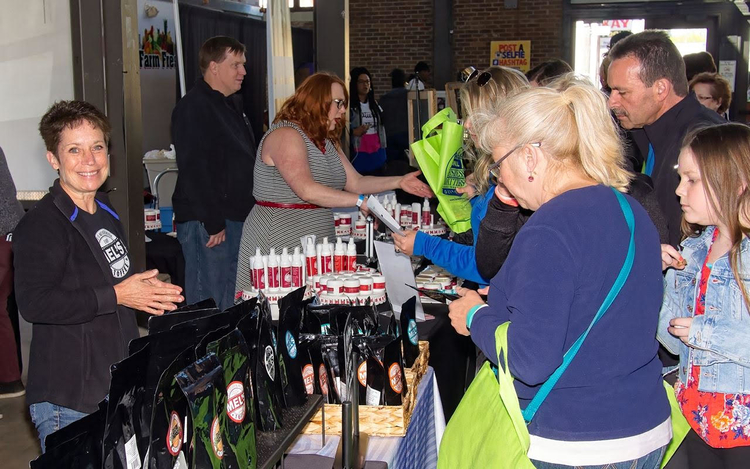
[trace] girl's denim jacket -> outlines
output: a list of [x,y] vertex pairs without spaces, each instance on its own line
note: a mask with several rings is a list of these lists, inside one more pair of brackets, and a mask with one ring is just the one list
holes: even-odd
[[[698,389],[705,392],[738,393],[750,394],[750,316],[739,287],[735,280],[726,254],[714,262],[707,285],[704,314],[693,318],[688,340],[689,347],[668,332],[669,320],[678,317],[693,317],[699,286],[699,276],[711,242],[715,227],[708,227],[699,237],[686,239],[682,244],[683,248],[682,254],[688,264],[683,270],[669,269],[665,277],[665,294],[661,310],[657,335],[659,341],[670,351],[680,356],[679,379],[686,384],[690,363],[701,367]],[[750,290],[750,242],[746,237],[741,244],[741,277],[746,289]]]

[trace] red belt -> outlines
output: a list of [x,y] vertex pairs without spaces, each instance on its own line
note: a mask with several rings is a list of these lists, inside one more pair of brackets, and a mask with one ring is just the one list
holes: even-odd
[[275,208],[292,209],[299,209],[303,210],[316,209],[323,208],[319,206],[312,204],[303,204],[285,203],[281,203],[265,201],[256,201],[256,205],[267,207]]

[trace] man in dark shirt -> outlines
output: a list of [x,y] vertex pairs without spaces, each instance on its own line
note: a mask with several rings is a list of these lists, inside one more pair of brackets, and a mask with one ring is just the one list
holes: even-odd
[[177,104],[172,114],[172,137],[176,150],[178,173],[173,202],[177,233],[185,259],[187,303],[193,303],[212,296],[222,310],[232,305],[239,247],[243,223],[254,203],[252,195],[255,154],[256,147],[252,131],[235,94],[240,89],[245,76],[245,46],[234,39],[220,36],[209,39],[200,47],[199,59],[202,76],[195,85]]
[[699,126],[722,123],[717,113],[703,107],[692,93],[688,95],[688,86],[685,74],[685,65],[679,52],[665,32],[649,30],[623,38],[608,52],[612,60],[607,73],[608,86],[612,89],[609,100],[610,107],[624,128],[631,131],[638,155],[635,169],[651,177],[659,204],[666,218],[669,232],[669,244],[677,247],[682,237],[680,227],[682,213],[678,198],[675,193],[679,180],[675,168],[684,137],[691,130]]

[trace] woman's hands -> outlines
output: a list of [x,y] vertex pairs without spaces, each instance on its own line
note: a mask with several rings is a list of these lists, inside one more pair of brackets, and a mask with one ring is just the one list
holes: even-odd
[[118,284],[114,286],[118,305],[122,305],[154,315],[160,315],[167,311],[172,311],[178,307],[174,304],[184,301],[181,287],[163,282],[157,279],[158,270],[154,269],[141,273],[135,274]]
[[678,338],[684,343],[689,346],[688,340],[693,320],[693,317],[681,317],[670,320],[670,327],[668,327],[668,332],[674,336]]
[[417,234],[417,230],[410,231],[405,231],[403,236],[395,234],[392,236],[397,252],[401,252],[407,255],[412,255],[416,236]]
[[465,336],[469,336],[470,333],[466,325],[466,318],[470,309],[474,306],[484,304],[484,303],[479,295],[476,291],[460,287],[456,287],[456,291],[461,298],[452,302],[449,306],[449,317],[451,320],[451,324],[458,333]]
[[476,195],[477,191],[477,187],[475,184],[475,173],[471,173],[471,174],[465,178],[466,186],[456,188],[456,192],[460,194],[466,194],[467,198],[471,199]]
[[403,176],[399,183],[399,187],[406,192],[419,197],[433,197],[434,195],[429,186],[418,179],[418,177],[421,173],[421,171],[414,171]]
[[365,134],[368,130],[370,126],[369,124],[364,124],[352,129],[352,134],[356,137],[360,137]]
[[663,271],[670,267],[681,270],[684,269],[687,264],[686,260],[682,256],[679,251],[672,246],[667,244],[661,244],[662,269]]

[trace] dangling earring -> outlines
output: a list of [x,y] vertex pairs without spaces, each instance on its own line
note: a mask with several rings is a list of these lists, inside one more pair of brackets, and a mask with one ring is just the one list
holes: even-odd
[[530,171],[528,178],[528,182],[533,182],[534,180],[534,178],[531,172]]

